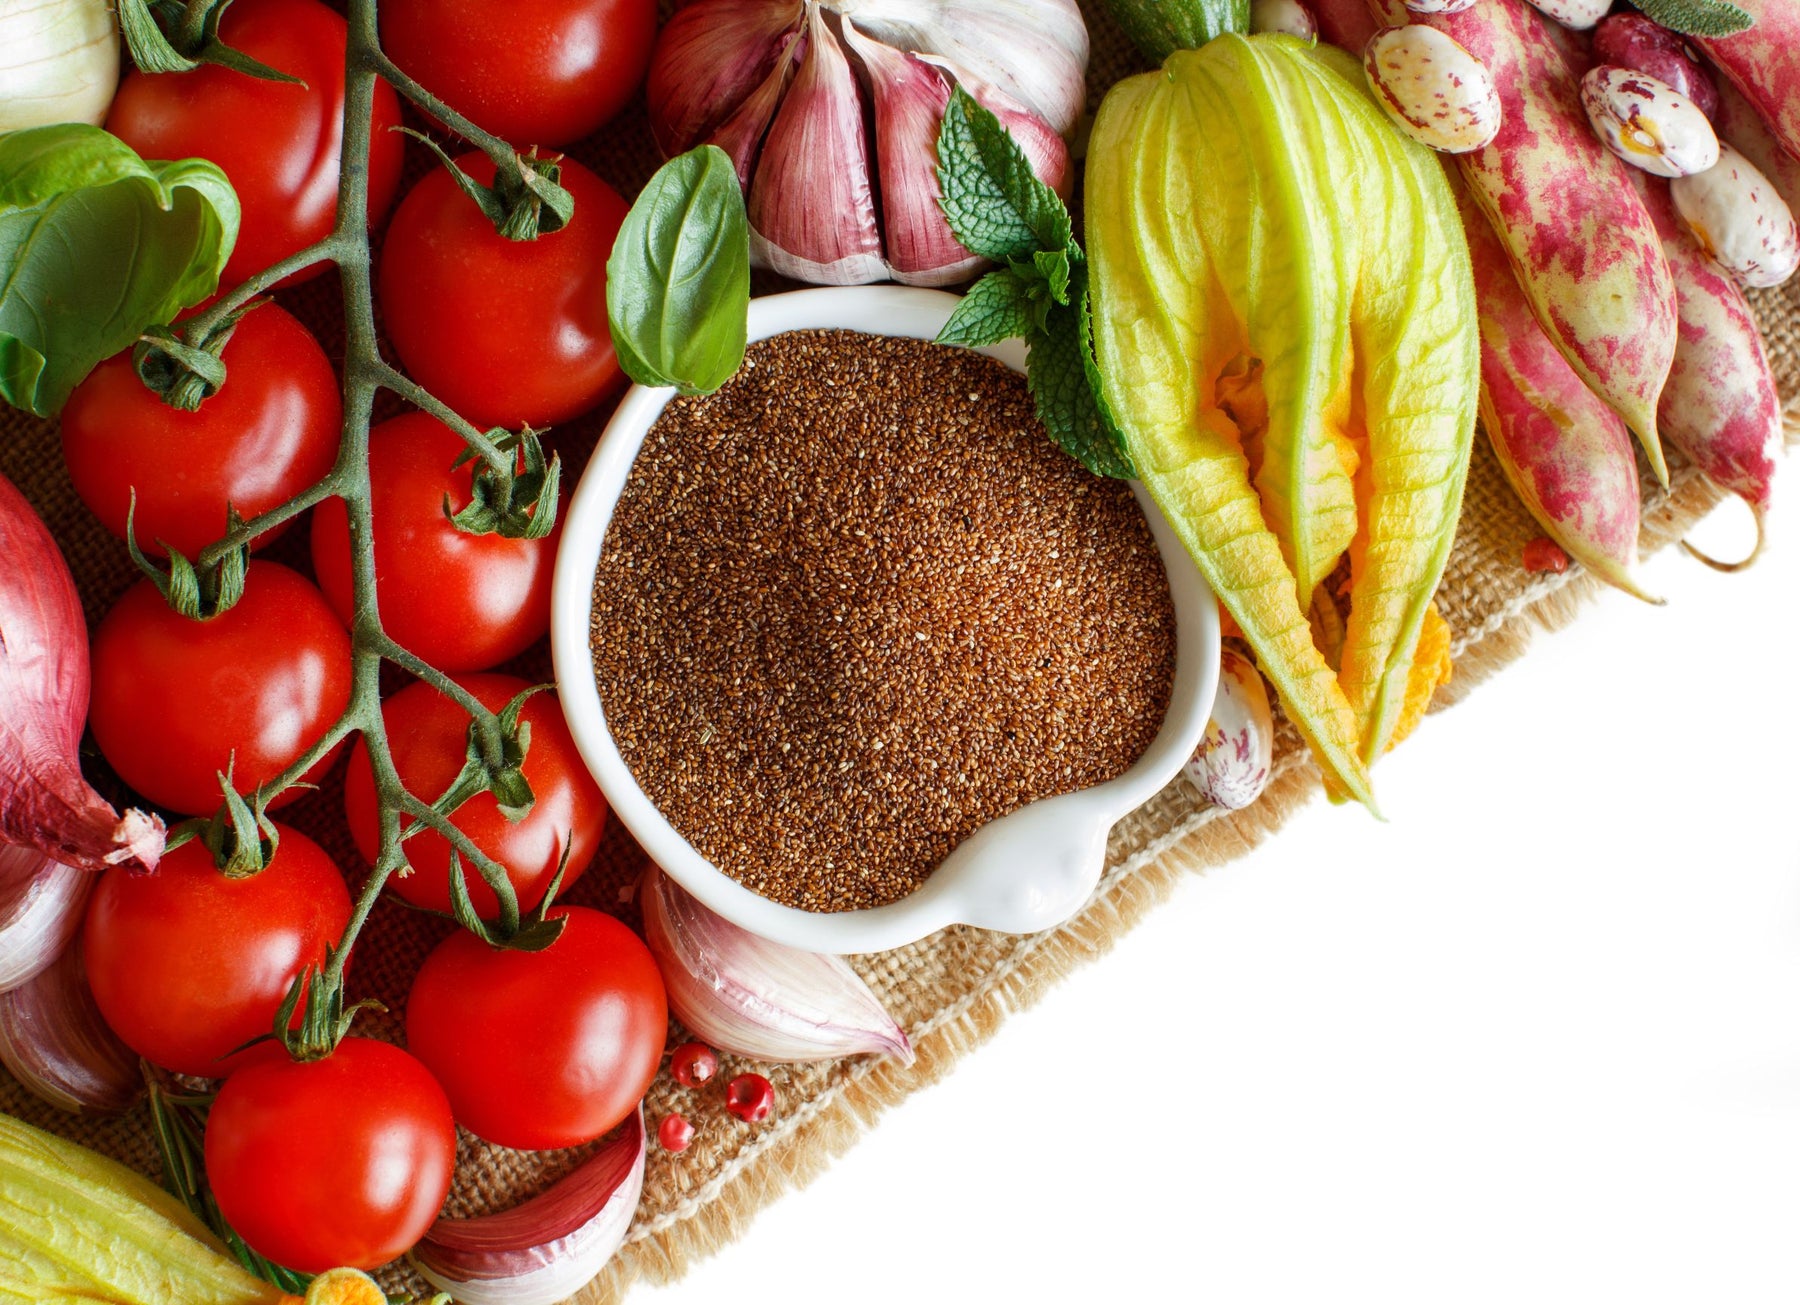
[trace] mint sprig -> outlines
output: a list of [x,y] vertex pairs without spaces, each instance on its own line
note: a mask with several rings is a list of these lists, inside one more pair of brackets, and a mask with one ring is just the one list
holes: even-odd
[[939,343],[979,348],[1019,336],[1029,344],[1028,383],[1040,418],[1058,445],[1094,474],[1127,480],[1136,474],[1122,436],[1099,392],[1099,371],[1092,355],[1087,266],[1062,200],[1035,175],[1027,158],[999,120],[958,86],[947,106],[938,139],[940,205],[954,234],[970,251],[1004,264],[975,283],[937,337]]
[[1747,30],[1754,25],[1755,19],[1750,13],[1726,0],[1635,0],[1639,9],[1653,21],[1668,29],[1684,35],[1707,38],[1723,37]]

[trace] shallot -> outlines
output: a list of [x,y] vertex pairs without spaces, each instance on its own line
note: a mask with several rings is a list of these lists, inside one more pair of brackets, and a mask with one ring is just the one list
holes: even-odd
[[161,820],[134,809],[122,817],[81,777],[76,750],[87,712],[90,685],[86,625],[70,572],[46,527],[16,487],[0,477],[0,632],[0,843],[23,844],[64,865],[95,871],[118,863],[153,869],[163,849],[164,831]]

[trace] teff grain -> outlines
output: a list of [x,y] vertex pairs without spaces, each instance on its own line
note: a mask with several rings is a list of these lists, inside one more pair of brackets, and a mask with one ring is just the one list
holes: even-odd
[[1088,787],[1123,773],[1151,743],[1166,711],[1174,672],[1174,617],[1165,575],[1145,520],[1127,486],[1091,476],[1048,441],[1021,377],[981,355],[912,340],[836,331],[788,333],[752,346],[742,371],[714,395],[673,400],[648,434],[613,515],[595,578],[591,650],[606,721],[633,776],[673,826],[714,864],[761,895],[812,911],[837,911],[886,904],[912,892],[957,844],[984,823],[1038,798]]

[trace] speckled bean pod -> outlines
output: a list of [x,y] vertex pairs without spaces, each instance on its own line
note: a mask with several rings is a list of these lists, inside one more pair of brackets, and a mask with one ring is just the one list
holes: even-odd
[[1427,25],[1410,24],[1383,28],[1370,39],[1363,53],[1365,74],[1374,96],[1401,130],[1421,144],[1443,153],[1460,154],[1482,149],[1492,142],[1501,128],[1502,108],[1498,92],[1484,65],[1449,36]]
[[1800,159],[1800,0],[1733,0],[1751,15],[1755,23],[1749,30],[1727,37],[1697,40],[1698,45],[1749,100],[1790,154]]
[[[1420,16],[1416,19],[1446,33],[1483,62],[1501,94],[1504,119],[1493,145],[1458,159],[1472,193],[1500,237],[1538,320],[1584,382],[1622,416],[1639,437],[1659,477],[1667,476],[1656,431],[1657,402],[1674,353],[1677,332],[1676,297],[1659,239],[1628,174],[1632,171],[1596,140],[1580,103],[1578,77],[1544,18],[1520,0],[1484,0],[1463,13]],[[1401,0],[1369,0],[1377,15],[1398,23],[1406,18]]]
[[1272,773],[1273,721],[1267,690],[1261,675],[1251,660],[1229,647],[1222,649],[1218,689],[1206,730],[1184,772],[1208,802],[1233,811],[1251,805],[1266,787]]
[[1465,191],[1460,200],[1476,284],[1482,340],[1482,423],[1501,468],[1522,503],[1550,538],[1589,571],[1628,593],[1653,602],[1636,577],[1640,515],[1638,472],[1630,436],[1622,420],[1587,388],[1538,325],[1514,275],[1503,246]]
[[1714,125],[1720,139],[1740,152],[1766,177],[1792,210],[1800,213],[1800,158],[1790,155],[1773,134],[1748,100],[1733,86],[1726,84],[1718,87],[1718,108]]

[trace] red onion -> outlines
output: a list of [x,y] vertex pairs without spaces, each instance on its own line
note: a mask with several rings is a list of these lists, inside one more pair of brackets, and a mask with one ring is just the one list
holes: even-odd
[[117,863],[153,869],[163,849],[164,832],[161,820],[134,809],[121,817],[81,776],[76,753],[89,701],[89,664],[85,621],[69,570],[47,529],[18,490],[0,477],[0,645],[0,842],[25,845],[64,865],[95,871]]

